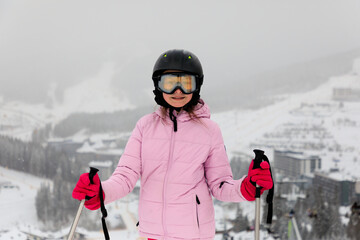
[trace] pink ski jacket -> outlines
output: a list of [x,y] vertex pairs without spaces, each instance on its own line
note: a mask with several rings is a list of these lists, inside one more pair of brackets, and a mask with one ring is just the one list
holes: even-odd
[[177,133],[173,129],[173,124],[168,115],[163,119],[160,110],[142,117],[137,123],[115,170],[111,177],[102,183],[105,196],[105,204],[123,197],[132,191],[138,179],[141,178],[139,206],[139,228],[140,236],[162,240],[198,239],[205,240],[214,239],[215,229],[214,210],[212,196],[221,201],[234,202],[246,201],[240,191],[240,186],[244,178],[234,181],[220,130],[217,124],[210,119],[210,113],[206,103],[196,105],[195,112],[199,119],[191,119],[187,112],[182,111],[177,115]]

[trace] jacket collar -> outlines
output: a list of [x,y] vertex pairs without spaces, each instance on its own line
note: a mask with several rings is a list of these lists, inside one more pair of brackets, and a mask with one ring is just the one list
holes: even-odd
[[[194,112],[198,118],[210,118],[210,110],[207,104],[201,99],[200,99],[198,104],[195,106],[194,111]],[[179,112],[179,113],[175,111],[173,112],[174,116],[176,116],[177,121],[184,122],[189,121],[192,119],[186,111],[183,110]],[[168,121],[171,121],[169,117],[169,110],[168,108],[166,113],[167,113],[165,117],[163,116],[162,115],[161,107],[154,112],[160,117],[163,118]]]

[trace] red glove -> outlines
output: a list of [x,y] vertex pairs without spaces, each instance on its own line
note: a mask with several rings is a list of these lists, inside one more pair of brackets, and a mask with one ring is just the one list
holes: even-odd
[[262,187],[260,193],[261,194],[266,190],[271,189],[273,185],[273,181],[271,176],[269,163],[265,161],[261,162],[260,167],[262,168],[253,169],[253,167],[254,161],[252,161],[249,167],[248,175],[243,181],[240,189],[243,196],[249,201],[253,201],[255,200],[256,188],[253,183],[255,183]]
[[[99,208],[100,208],[100,197],[99,193],[100,185],[100,180],[98,174],[95,174],[93,178],[93,185],[90,181],[89,177],[89,173],[83,173],[82,175],[81,173],[79,180],[76,185],[72,193],[72,197],[81,201],[81,200],[86,199],[85,203],[85,207],[91,210],[95,210]],[[103,192],[103,199],[105,199],[105,195]]]

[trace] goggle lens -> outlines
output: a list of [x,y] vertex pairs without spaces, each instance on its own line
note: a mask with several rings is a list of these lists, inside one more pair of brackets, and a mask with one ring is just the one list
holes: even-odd
[[194,92],[196,89],[196,78],[194,75],[183,73],[168,73],[160,76],[160,80],[159,81],[158,86],[160,89],[162,91],[169,94],[175,92],[176,88],[180,88],[183,93],[188,94]]

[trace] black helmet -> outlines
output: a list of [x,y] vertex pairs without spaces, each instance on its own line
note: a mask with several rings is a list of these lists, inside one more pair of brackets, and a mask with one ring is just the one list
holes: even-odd
[[201,64],[197,56],[189,51],[180,49],[173,49],[165,52],[161,54],[154,65],[152,77],[155,89],[154,91],[155,97],[155,101],[160,105],[166,107],[170,107],[163,98],[161,92],[157,88],[158,81],[160,76],[164,71],[169,70],[177,70],[185,72],[190,73],[196,76],[197,91],[193,93],[192,100],[186,105],[196,105],[200,97],[200,89],[203,82],[203,72]]
[[203,77],[203,72],[201,64],[198,58],[192,53],[188,51],[184,50],[172,49],[174,50],[169,50],[160,55],[155,64],[153,70],[153,79],[159,76],[163,71],[168,70],[178,70],[186,72],[191,73],[202,79]]

